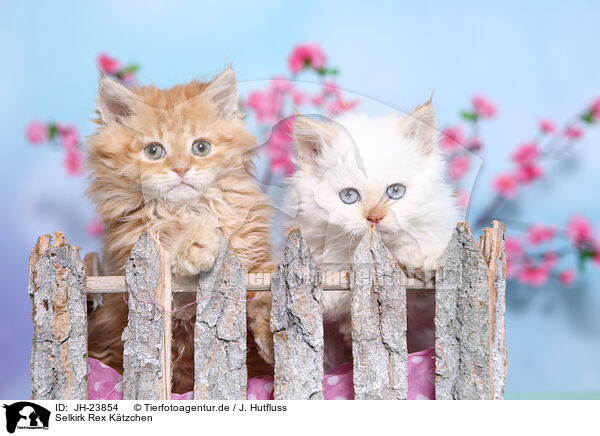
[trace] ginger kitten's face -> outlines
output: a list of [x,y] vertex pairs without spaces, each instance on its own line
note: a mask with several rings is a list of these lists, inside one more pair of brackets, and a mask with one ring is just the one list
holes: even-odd
[[90,141],[90,165],[104,164],[113,177],[118,177],[124,188],[141,191],[145,198],[153,198],[172,205],[191,202],[201,197],[214,186],[216,180],[231,171],[243,167],[246,153],[256,146],[255,140],[245,128],[237,112],[237,89],[235,75],[230,68],[210,83],[194,82],[167,90],[160,90],[154,87],[146,87],[129,90],[109,78],[103,77],[100,82],[98,106],[103,125]]

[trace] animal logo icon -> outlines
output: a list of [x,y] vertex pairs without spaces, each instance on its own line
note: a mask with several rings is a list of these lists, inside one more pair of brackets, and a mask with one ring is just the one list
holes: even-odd
[[35,429],[39,428],[48,429],[51,412],[42,406],[30,402],[22,401],[7,405],[2,405],[6,410],[6,428],[9,433],[14,433],[17,428]]

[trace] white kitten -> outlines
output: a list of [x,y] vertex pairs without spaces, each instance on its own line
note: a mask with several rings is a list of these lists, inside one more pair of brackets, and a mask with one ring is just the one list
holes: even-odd
[[[445,164],[438,146],[434,111],[429,101],[408,116],[400,117],[395,114],[371,119],[365,115],[347,114],[328,122],[324,122],[301,116],[297,118],[294,135],[298,154],[298,170],[292,178],[291,185],[298,198],[298,211],[294,224],[300,227],[304,237],[316,260],[324,270],[340,270],[348,267],[357,244],[371,225],[376,227],[388,249],[409,274],[417,270],[431,273],[435,268],[460,217],[452,189],[444,180]],[[324,297],[325,357],[326,370],[352,358],[349,347],[351,333],[349,292],[326,292]],[[433,292],[426,295],[409,295],[409,352],[432,345],[433,340],[432,319],[420,319],[433,317]]]

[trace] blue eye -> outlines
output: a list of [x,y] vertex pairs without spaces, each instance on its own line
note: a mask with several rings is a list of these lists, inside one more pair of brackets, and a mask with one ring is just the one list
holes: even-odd
[[401,198],[405,195],[406,189],[404,185],[398,183],[390,185],[386,190],[386,193],[389,198],[392,199],[396,200]]
[[345,203],[348,204],[352,204],[357,202],[360,198],[360,196],[357,190],[353,188],[346,188],[339,192],[340,199]]

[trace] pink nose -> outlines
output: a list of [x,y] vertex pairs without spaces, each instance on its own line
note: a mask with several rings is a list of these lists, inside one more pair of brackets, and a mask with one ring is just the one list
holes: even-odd
[[375,209],[371,209],[368,214],[366,219],[374,224],[379,224],[380,221],[385,218],[385,211],[382,210],[378,208]]
[[173,171],[177,173],[181,179],[182,178],[183,178],[185,174],[189,169],[190,168],[173,168]]

